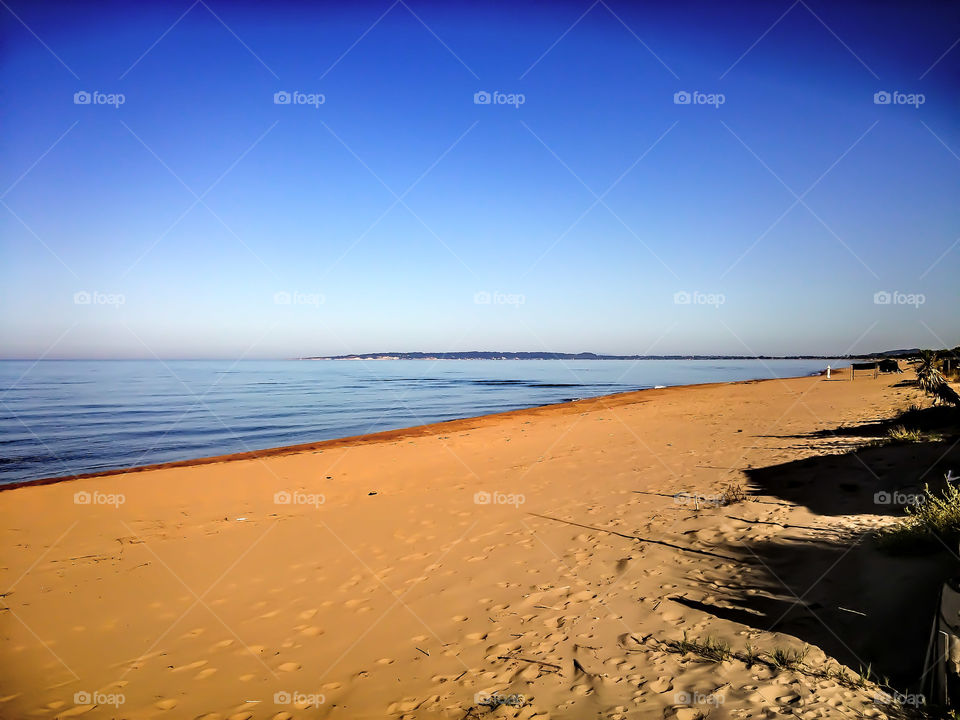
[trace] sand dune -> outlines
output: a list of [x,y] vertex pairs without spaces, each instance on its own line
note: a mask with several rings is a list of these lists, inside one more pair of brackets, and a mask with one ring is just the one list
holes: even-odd
[[[921,614],[888,626],[911,598],[877,594],[877,571],[887,581],[909,577],[906,565],[880,557],[858,533],[884,521],[891,511],[868,500],[916,457],[870,459],[870,474],[847,452],[868,442],[864,436],[820,433],[889,416],[917,399],[917,392],[888,377],[850,381],[805,378],[645,391],[217,462],[87,478],[0,492],[3,531],[0,702],[1,717],[178,718],[651,718],[882,717],[874,688],[735,657],[713,663],[701,653],[678,653],[676,641],[727,642],[734,653],[800,650],[808,667],[857,668],[858,658],[897,677],[910,677],[916,659],[889,641],[912,643],[912,628],[929,622]],[[730,482],[756,490],[750,501],[720,507],[713,499]]]

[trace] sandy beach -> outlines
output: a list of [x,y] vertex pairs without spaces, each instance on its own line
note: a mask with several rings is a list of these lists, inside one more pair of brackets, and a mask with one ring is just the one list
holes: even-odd
[[[0,492],[3,541],[0,665],[0,716],[119,718],[664,718],[881,717],[887,714],[875,688],[809,670],[846,667],[851,678],[868,665],[895,684],[915,681],[939,576],[938,560],[900,560],[879,554],[864,533],[898,511],[874,501],[875,493],[915,486],[959,466],[957,449],[943,444],[880,448],[869,444],[885,421],[921,398],[918,390],[904,385],[901,376],[805,378],[649,390],[241,457],[84,478]],[[747,500],[724,506],[718,496],[731,484],[747,490]],[[804,663],[778,667],[771,659],[777,651],[800,653]],[[731,652],[714,662],[702,646],[728,643]],[[701,649],[682,653],[684,637]]]

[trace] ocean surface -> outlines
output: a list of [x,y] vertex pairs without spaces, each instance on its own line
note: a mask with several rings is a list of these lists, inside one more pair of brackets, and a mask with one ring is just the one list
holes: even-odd
[[105,470],[311,442],[657,386],[810,375],[838,360],[706,360],[582,361],[538,360],[284,361],[51,361],[0,361],[0,483]]

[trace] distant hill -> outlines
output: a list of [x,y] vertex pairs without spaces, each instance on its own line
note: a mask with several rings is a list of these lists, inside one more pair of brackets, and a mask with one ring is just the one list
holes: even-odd
[[882,352],[874,353],[873,357],[906,357],[919,355],[921,349],[917,348],[911,349],[891,350]]
[[832,356],[810,355],[772,356],[712,355],[611,355],[588,352],[574,353],[536,352],[470,351],[458,352],[382,352],[333,356],[322,356],[302,358],[309,360],[492,360],[734,360],[757,359],[833,359],[844,357],[862,357],[860,356]]

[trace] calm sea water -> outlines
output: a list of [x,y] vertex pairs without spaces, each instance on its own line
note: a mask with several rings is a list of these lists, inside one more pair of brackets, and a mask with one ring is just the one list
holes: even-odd
[[0,361],[0,483],[89,472],[304,443],[656,386],[806,375],[825,369],[828,360],[732,361],[291,361]]

